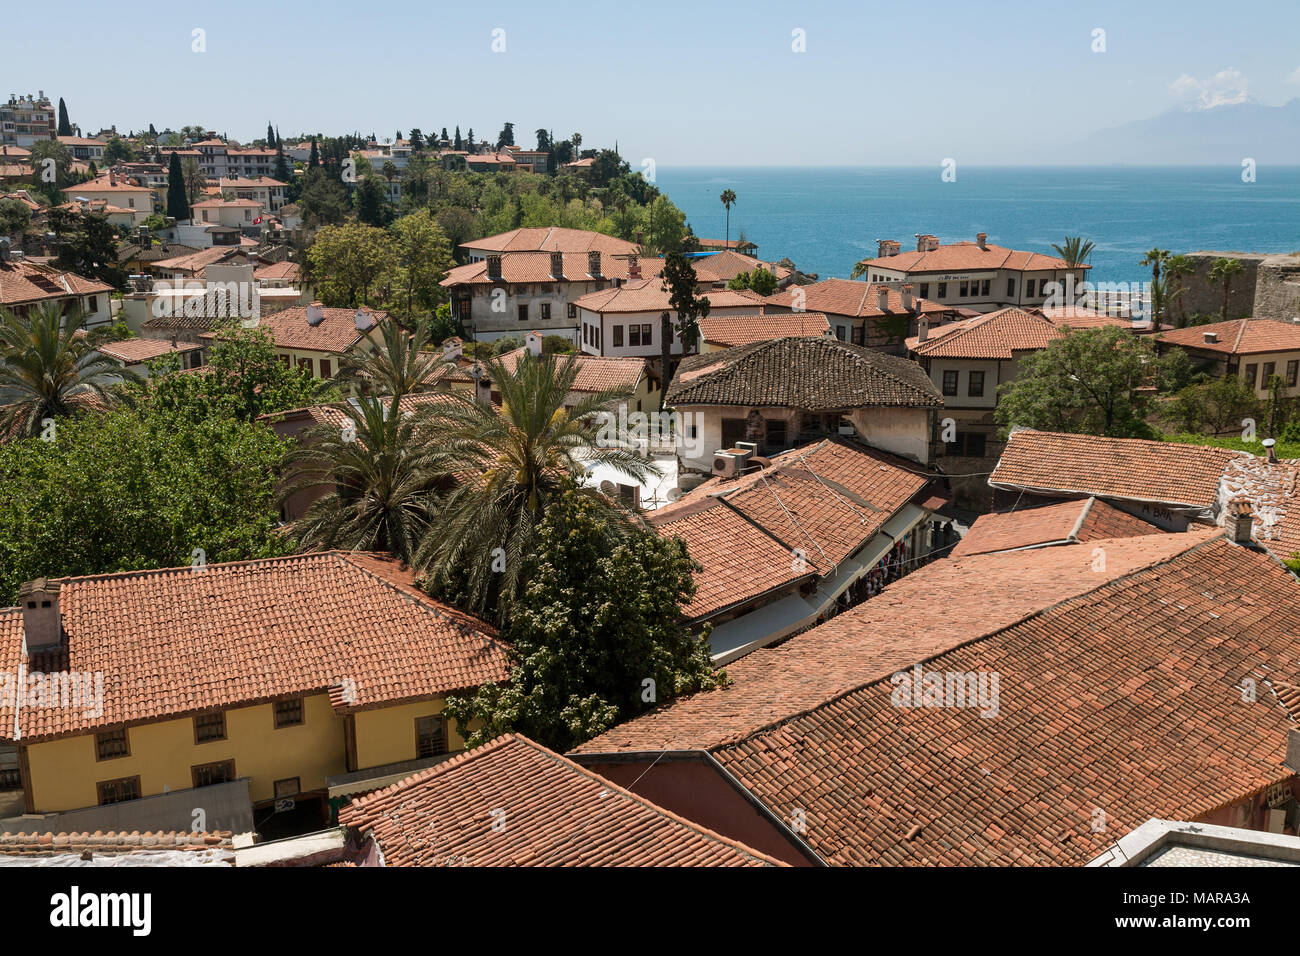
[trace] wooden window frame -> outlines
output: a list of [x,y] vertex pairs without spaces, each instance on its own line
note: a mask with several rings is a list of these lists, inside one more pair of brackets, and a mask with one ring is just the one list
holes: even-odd
[[[131,800],[140,799],[143,795],[141,787],[141,779],[139,775],[129,776],[96,782],[97,800],[97,806],[106,806]],[[104,788],[108,786],[128,783],[133,784],[136,796],[130,797],[124,797],[119,800],[104,801]]]
[[[101,732],[95,734],[95,750],[97,762],[113,760],[131,756],[129,729],[124,727],[117,729]],[[125,749],[123,753],[105,756],[100,753],[100,738],[112,734],[121,732]]]
[[[234,758],[212,761],[202,764],[191,766],[192,785],[195,790],[203,787],[218,785],[236,780],[237,776]],[[199,771],[218,766],[229,766],[229,774],[227,779],[215,783],[199,784]]]
[[[424,759],[430,757],[441,756],[451,753],[447,719],[440,714],[417,716],[413,722],[413,726],[415,737],[415,751],[416,759]],[[442,747],[441,752],[424,754],[421,753],[421,738],[420,723],[427,720],[437,721],[441,729]]]
[[[302,726],[305,724],[305,702],[304,698],[294,698],[290,699],[273,702],[272,706],[273,712],[273,721],[275,729],[279,729],[291,727]],[[294,703],[295,701],[298,705],[298,709],[299,715],[298,720],[291,722],[282,722],[279,709],[282,705]]]
[[[224,711],[219,711],[196,715],[193,719],[195,745],[213,742],[223,741],[229,738],[226,720],[226,715]],[[200,737],[200,719],[218,717],[221,721],[221,735],[217,737],[204,738]]]

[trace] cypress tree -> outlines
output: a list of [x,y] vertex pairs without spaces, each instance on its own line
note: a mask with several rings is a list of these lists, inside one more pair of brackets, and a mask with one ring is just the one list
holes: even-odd
[[308,163],[308,168],[315,168],[319,166],[320,162],[316,138],[314,136],[311,141],[311,145]]
[[62,136],[72,136],[72,131],[64,99],[60,97],[58,105],[58,118],[57,135]]
[[191,212],[186,194],[182,169],[178,153],[173,151],[170,155],[170,161],[168,177],[167,206],[167,215],[179,222],[191,219]]

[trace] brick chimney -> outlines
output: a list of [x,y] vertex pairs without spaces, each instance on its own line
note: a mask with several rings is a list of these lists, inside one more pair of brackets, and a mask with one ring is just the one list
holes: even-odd
[[978,245],[981,250],[985,250],[987,247],[987,234],[982,232],[976,234],[976,240]]
[[888,289],[884,286],[878,286],[877,297],[877,307],[880,312],[888,312]]
[[878,258],[883,258],[898,255],[901,250],[901,245],[898,241],[883,239],[877,239],[878,247]]
[[550,273],[553,279],[559,280],[563,280],[563,253],[558,251],[550,252]]
[[1218,336],[1216,332],[1211,331],[1203,332],[1203,339],[1206,344],[1213,344],[1218,342]]
[[588,273],[591,278],[599,279],[603,277],[601,270],[601,253],[598,251],[592,251],[588,253]]
[[937,237],[927,234],[916,234],[917,241],[916,252],[929,252],[937,250],[939,243]]
[[1235,544],[1249,546],[1253,543],[1251,532],[1253,524],[1253,515],[1250,502],[1244,499],[1238,499],[1230,503],[1225,524],[1228,540]]
[[19,595],[23,618],[23,632],[24,644],[29,654],[60,650],[65,645],[59,606],[60,583],[40,578],[21,585]]
[[642,277],[637,255],[633,254],[628,256],[628,276],[629,280],[638,280]]
[[910,284],[904,284],[901,291],[903,307],[905,311],[913,311],[915,306],[915,301],[913,297],[913,286]]
[[488,255],[486,258],[487,277],[493,281],[500,281],[502,278],[502,257],[499,255]]

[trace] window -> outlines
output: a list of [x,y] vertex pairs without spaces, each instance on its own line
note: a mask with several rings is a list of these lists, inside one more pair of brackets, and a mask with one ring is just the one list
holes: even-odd
[[542,321],[551,320],[551,304],[546,302],[540,304],[541,316]]
[[1258,365],[1253,363],[1245,366],[1244,382],[1248,388],[1255,389],[1256,387]]
[[982,371],[970,371],[968,378],[968,395],[972,397],[981,397],[984,393],[984,385],[985,373]]
[[1007,296],[1014,296],[1016,287],[1014,278],[1009,277],[1007,281]]
[[294,796],[301,792],[300,787],[300,777],[295,777],[274,781],[274,795],[276,799],[280,799]]
[[529,308],[527,304],[520,304],[517,308],[517,315],[518,321],[524,322],[528,321],[529,312]]
[[859,345],[863,345],[863,327],[859,325],[854,325],[851,330],[851,340],[852,344]]
[[275,702],[274,707],[275,728],[279,728],[303,724],[303,702],[301,698]]
[[968,297],[968,291],[969,283],[965,281],[962,281],[959,286],[959,297],[964,298]]
[[1030,298],[1034,297],[1036,280],[1034,279],[1028,279],[1026,282],[1026,296]]
[[195,736],[196,743],[201,743],[226,739],[226,725],[224,712],[199,715],[194,718]]
[[567,318],[573,319],[577,317],[577,308],[575,304],[569,303],[567,306]]
[[937,285],[937,298],[942,299],[947,297],[947,282],[939,282]]
[[129,756],[129,748],[126,728],[96,734],[96,747],[97,761]]
[[613,341],[612,343],[613,347],[618,348],[623,346],[623,325],[616,325],[612,327]]
[[280,354],[278,357],[282,365],[287,368],[290,367],[291,363],[290,356],[287,354]]
[[981,295],[984,297],[988,297],[990,293],[991,280],[985,279],[981,285]]
[[649,346],[653,344],[652,337],[652,324],[642,324],[641,329],[642,345]]
[[1297,384],[1298,373],[1300,373],[1300,361],[1296,360],[1291,360],[1287,362],[1286,375],[1286,387],[1295,387]]
[[786,421],[778,419],[766,421],[766,445],[769,453],[775,453],[784,449],[786,445],[787,425]]
[[229,782],[235,779],[235,765],[233,759],[211,763],[191,767],[193,784],[194,788],[199,788]]
[[331,375],[331,361],[327,359],[320,359],[320,375],[322,379],[328,379]]
[[736,442],[745,440],[747,429],[746,419],[740,418],[722,418],[721,425],[722,448],[731,448],[735,446]]
[[97,296],[91,296],[88,301],[88,311],[92,313],[97,312],[98,308],[97,301]]
[[927,298],[929,294],[929,283],[921,283],[919,287],[919,296],[922,298]]
[[957,436],[957,454],[968,457],[984,457],[986,450],[986,435],[982,433],[964,433]]
[[1268,387],[1270,380],[1275,373],[1275,362],[1267,362],[1262,365],[1261,387]]
[[305,369],[310,376],[312,369],[312,363],[310,358],[300,357],[297,361],[297,367],[300,369]]
[[841,325],[836,325],[836,336],[839,341],[846,341],[846,331],[845,327]]
[[417,759],[441,755],[448,752],[446,738],[445,723],[440,716],[417,718],[415,722],[416,728],[416,755]]
[[634,347],[640,346],[640,326],[636,324],[633,324],[628,326],[629,346]]
[[942,380],[942,391],[945,396],[956,396],[958,388],[958,380],[959,372],[956,370],[944,370]]
[[98,804],[101,806],[141,798],[140,776],[119,779],[99,782],[96,784],[98,797]]

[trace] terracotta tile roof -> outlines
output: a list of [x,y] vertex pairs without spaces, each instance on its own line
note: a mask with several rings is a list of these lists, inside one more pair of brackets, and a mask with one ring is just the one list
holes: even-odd
[[0,262],[0,306],[9,307],[13,305],[66,297],[75,295],[80,296],[111,292],[113,287],[97,280],[90,279],[46,265],[42,265],[25,260]]
[[[939,273],[998,269],[1026,271],[1066,270],[1067,266],[1063,259],[1031,252],[1019,251],[989,244],[983,249],[975,242],[963,241],[939,246],[936,250],[928,252],[902,252],[897,255],[866,260],[867,266],[909,273]],[[1089,265],[1076,268],[1089,269]]]
[[[793,308],[797,289],[802,293],[804,309],[851,317],[876,317],[887,314],[900,314],[906,311],[903,304],[901,291],[879,284],[853,280],[832,278],[808,285],[793,286],[768,297],[767,303],[786,308]],[[927,314],[949,311],[947,306],[914,296],[914,307]],[[879,293],[882,288],[887,292],[888,313],[879,310]]]
[[94,179],[67,187],[63,191],[68,198],[74,198],[81,193],[101,193],[105,192],[116,193],[143,193],[152,195],[152,190],[146,187],[138,186],[115,176],[110,177],[110,173],[104,173]]
[[[587,293],[573,301],[577,306],[600,314],[671,310],[669,293],[661,278],[649,278],[641,280],[629,280],[620,286]],[[734,308],[742,307],[759,312],[764,301],[763,297],[749,290],[723,290],[709,290],[703,297],[709,300],[711,309]]]
[[917,363],[830,338],[788,337],[687,357],[682,361],[665,397],[668,406],[711,404],[801,408],[812,412],[873,406],[938,408],[944,403],[937,388]]
[[[779,862],[676,815],[521,736],[509,734],[358,800],[340,810],[340,823],[376,840],[386,866],[776,866]],[[505,824],[494,830],[498,818]]]
[[260,208],[264,205],[259,200],[249,199],[210,199],[192,204],[191,209],[226,208],[238,208],[253,207]]
[[[542,251],[522,251],[502,253],[502,280],[488,279],[486,259],[451,268],[439,285],[449,288],[459,285],[491,285],[498,280],[510,283],[552,283],[557,281],[588,282],[593,281],[588,272],[589,265],[587,253],[563,253],[563,280],[556,280],[551,272],[550,252]],[[628,257],[602,254],[601,273],[604,280],[627,279],[629,263]],[[638,262],[643,278],[649,278],[661,275],[664,262],[663,258],[641,257]]]
[[1159,533],[1161,529],[1142,519],[1135,517],[1093,497],[1089,497],[1008,512],[983,515],[975,521],[968,532],[950,552],[950,557],[956,557],[1040,546],[1079,543],[1100,539],[1126,538]]
[[[644,358],[624,357],[602,357],[572,353],[556,356],[557,362],[563,363],[571,358],[577,366],[577,375],[574,382],[573,391],[596,392],[618,389],[635,389],[647,370],[647,362]],[[507,370],[513,372],[520,358],[528,350],[523,347],[502,354],[499,358]]]
[[[146,831],[117,832],[116,831],[88,833],[28,833],[0,832],[0,857],[17,857],[35,859],[77,855],[88,862],[106,857],[137,857],[142,865],[143,858],[155,854],[177,859],[170,854],[182,854],[196,859],[207,858],[210,862],[234,865],[233,843],[229,832],[210,833],[204,832]],[[177,865],[172,862],[158,865]]]
[[[891,458],[846,439],[828,439],[773,457],[770,467],[734,480],[707,483],[675,503],[650,513],[646,518],[661,536],[681,538],[702,569],[695,576],[696,594],[683,613],[689,620],[699,620],[811,576],[827,576],[878,532],[884,524],[926,486],[929,479],[893,463]],[[806,556],[802,566],[795,561],[796,549]]]
[[1062,338],[1068,333],[1042,316],[1011,307],[969,319],[959,321],[930,330],[927,341],[921,342],[918,337],[907,338],[906,345],[910,351],[928,357],[979,359],[1011,359],[1016,352],[1042,349],[1051,341]]
[[272,280],[291,280],[298,279],[301,275],[301,268],[299,264],[288,260],[260,266],[255,269],[254,275],[257,280],[265,281]]
[[731,347],[793,336],[829,336],[831,332],[826,316],[822,313],[812,312],[781,314],[729,315],[711,315],[699,320],[702,341],[725,347]]
[[[1125,833],[1153,817],[1191,821],[1295,776],[1282,762],[1294,718],[1269,693],[1244,703],[1242,681],[1292,680],[1300,670],[1300,584],[1268,557],[1216,537],[1017,622],[934,656],[916,657],[925,674],[1000,674],[996,717],[984,717],[976,707],[894,706],[894,691],[907,689],[886,677],[715,752],[714,758],[779,817],[801,808],[807,820],[806,840],[828,863],[850,865],[1083,865]],[[1085,548],[1055,548],[1025,554],[1085,553]],[[833,630],[846,613],[819,630]]]
[[240,249],[227,246],[212,246],[205,249],[155,261],[150,267],[163,270],[196,273],[209,264],[225,262],[230,259],[239,258],[243,261],[247,261],[247,254]]
[[355,552],[329,552],[255,561],[62,579],[59,604],[67,651],[34,655],[23,654],[21,609],[0,611],[0,671],[103,673],[103,710],[23,703],[16,719],[12,701],[0,702],[0,737],[11,739],[16,725],[24,741],[85,733],[99,728],[175,718],[210,710],[329,691],[337,709],[364,709],[406,700],[423,699],[507,677],[506,653],[490,625],[421,594],[410,571],[386,556]]
[[105,355],[128,364],[141,363],[164,355],[194,351],[204,347],[196,344],[178,344],[174,346],[167,340],[134,338],[105,343],[98,346],[97,350]]
[[234,188],[250,188],[263,187],[267,188],[286,187],[288,184],[266,176],[260,176],[255,178],[239,177],[220,177],[219,182],[219,189]]
[[26,190],[17,190],[17,191],[0,194],[0,199],[10,199],[21,203],[27,207],[30,211],[35,212],[43,209],[42,205],[30,196]]
[[1087,593],[1136,570],[1158,564],[1221,534],[1208,528],[1181,534],[1161,534],[1106,542],[1105,568],[1096,571],[1090,548],[1062,547],[944,559],[925,566],[887,586],[880,594],[823,624],[774,647],[759,649],[726,666],[730,686],[682,698],[619,726],[576,748],[578,753],[645,752],[716,749],[748,737],[920,661],[1011,626],[1065,600]]
[[1219,479],[1229,461],[1246,453],[1214,447],[1132,439],[1121,439],[1020,429],[1012,433],[988,482],[991,486],[1070,495],[1084,495],[1152,501],[1205,509],[1213,508],[1219,497]]
[[1135,322],[1130,319],[1111,315],[1078,306],[1034,309],[1027,310],[1042,315],[1055,325],[1076,329],[1083,329],[1117,327],[1137,331],[1151,331],[1150,321]]
[[[260,316],[258,327],[270,333],[276,345],[281,348],[344,354],[360,341],[363,333],[356,328],[355,316],[359,310],[371,317],[372,327],[388,319],[388,314],[367,309],[335,308],[323,307],[324,320],[314,327],[308,323],[306,307],[299,305]],[[219,331],[202,332],[200,338],[211,339],[219,335]]]
[[779,281],[791,275],[791,270],[774,262],[763,262],[754,257],[745,255],[730,249],[724,249],[706,256],[691,259],[692,265],[699,281],[719,282],[728,281],[745,272],[751,272],[760,267],[774,274]]
[[592,231],[571,229],[559,227],[531,227],[512,230],[507,232],[462,243],[460,248],[483,252],[498,252],[535,250],[585,254],[590,251],[598,251],[610,255],[625,255],[639,252],[639,247],[635,243]]
[[[1226,322],[1220,322],[1163,332],[1157,338],[1162,343],[1233,355],[1243,355],[1274,352],[1300,351],[1300,326],[1289,322],[1249,318]],[[1206,334],[1214,334],[1217,340],[1213,342],[1204,341]]]

